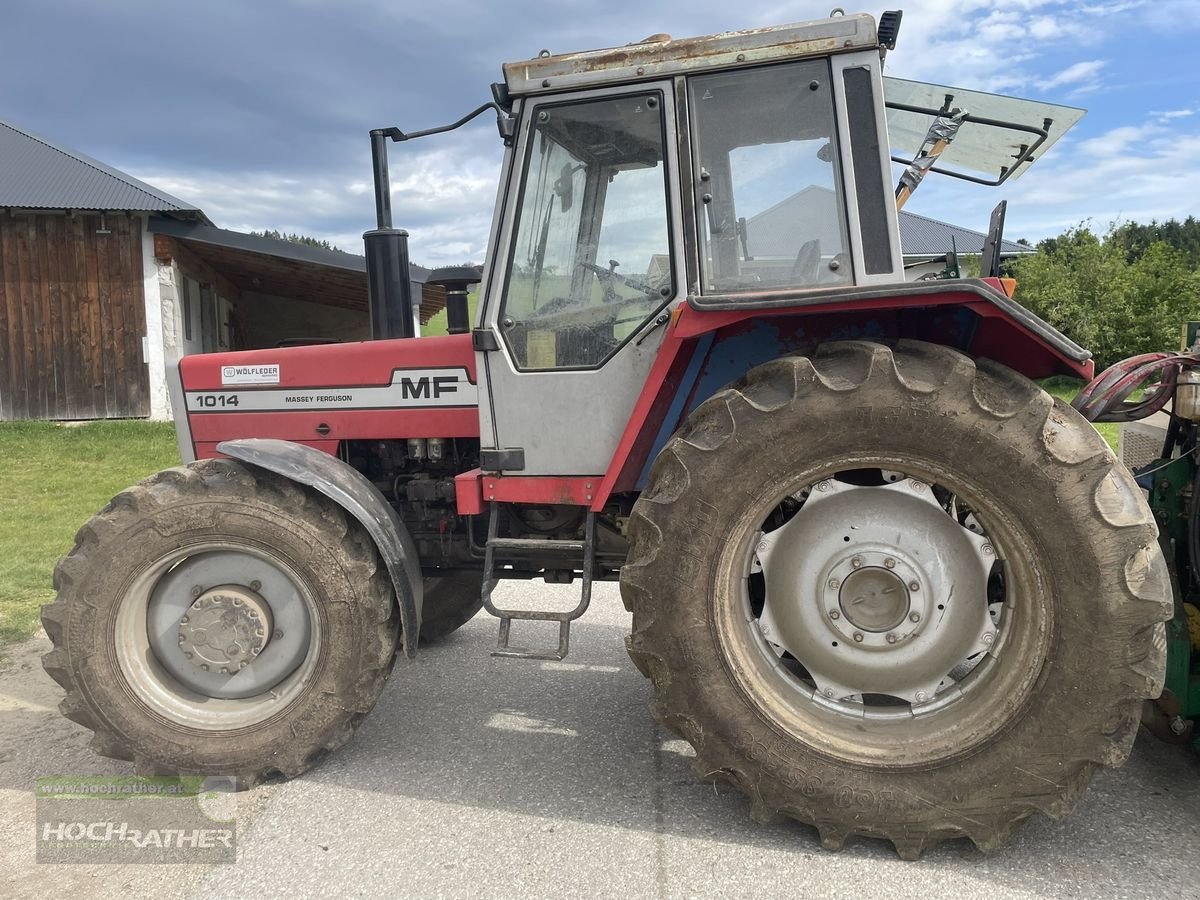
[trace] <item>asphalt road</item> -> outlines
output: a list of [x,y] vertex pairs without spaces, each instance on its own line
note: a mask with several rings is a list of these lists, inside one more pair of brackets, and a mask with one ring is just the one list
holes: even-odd
[[[35,774],[123,771],[123,764],[97,759],[86,750],[86,734],[50,711],[58,688],[25,661],[0,674],[0,724],[25,732],[28,739],[0,754],[0,798],[9,814],[0,831],[0,896],[44,896],[78,888],[100,896],[213,897],[332,896],[471,897],[681,897],[1032,898],[1200,898],[1200,759],[1143,735],[1125,768],[1100,774],[1074,813],[1062,824],[1035,818],[1003,850],[985,857],[964,841],[943,844],[916,863],[902,863],[886,843],[859,840],[837,854],[821,850],[814,831],[802,826],[762,827],[749,820],[747,803],[731,788],[697,782],[689,770],[690,747],[656,728],[647,710],[651,690],[623,651],[628,619],[614,586],[598,586],[593,608],[574,630],[571,655],[562,663],[492,659],[496,623],[484,615],[413,662],[400,661],[379,704],[349,745],[294,783],[266,786],[242,797],[239,863],[218,868],[33,866],[30,789]],[[562,589],[528,584],[506,588],[510,597],[561,596]]]

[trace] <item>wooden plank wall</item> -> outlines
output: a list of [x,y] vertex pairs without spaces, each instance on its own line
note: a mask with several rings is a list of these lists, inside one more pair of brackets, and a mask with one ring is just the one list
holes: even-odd
[[101,216],[0,212],[0,419],[87,419],[140,417],[149,415],[148,371],[142,360],[142,337],[146,334],[140,218],[111,214],[106,217],[109,234],[98,234]]

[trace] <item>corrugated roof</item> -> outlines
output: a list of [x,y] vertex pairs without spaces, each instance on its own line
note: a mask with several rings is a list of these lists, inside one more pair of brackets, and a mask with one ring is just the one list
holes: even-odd
[[[838,232],[834,192],[818,185],[810,185],[747,220],[746,227],[748,250],[757,257],[791,257],[804,242],[814,239],[826,247],[842,245]],[[984,233],[954,225],[902,210],[898,215],[902,253],[906,259],[943,256],[954,249],[960,254],[980,254],[986,240]],[[1003,256],[1031,253],[1035,249],[1004,239],[1001,252]]]
[[[942,256],[956,247],[959,254],[981,254],[986,238],[984,233],[956,226],[902,210],[899,214],[899,226],[902,250],[904,256]],[[1006,256],[1035,252],[1034,248],[1025,246],[1009,240],[1002,240],[1001,254]]]
[[0,208],[156,211],[187,214],[191,217],[205,218],[198,208],[79,152],[59,145],[4,120],[0,121]]
[[[186,240],[271,256],[278,258],[365,273],[366,269],[365,257],[337,250],[330,250],[289,241],[223,229],[205,224],[162,219],[150,222],[149,230],[153,233],[163,234]],[[410,267],[413,282],[424,283],[430,270],[414,264]]]

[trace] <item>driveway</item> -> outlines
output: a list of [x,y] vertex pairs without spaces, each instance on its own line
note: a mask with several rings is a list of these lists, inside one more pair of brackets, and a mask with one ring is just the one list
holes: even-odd
[[[1003,850],[986,857],[965,842],[945,843],[914,864],[898,861],[889,844],[858,840],[839,853],[821,851],[814,830],[798,825],[763,827],[750,822],[747,803],[729,787],[698,783],[689,771],[690,747],[657,728],[648,714],[649,686],[628,661],[622,642],[630,624],[614,585],[600,585],[592,609],[573,631],[571,655],[563,663],[492,659],[496,622],[484,615],[413,662],[399,661],[383,697],[351,743],[298,781],[263,787],[240,797],[239,863],[227,866],[38,866],[33,863],[32,784],[36,775],[123,772],[126,765],[94,757],[86,747],[88,734],[52,711],[60,692],[37,665],[44,637],[16,649],[0,678],[0,800],[8,814],[0,826],[0,895],[34,897],[83,888],[92,897],[404,896],[433,897],[848,897],[865,898],[1200,897],[1200,762],[1187,751],[1141,736],[1125,768],[1101,773],[1072,816],[1062,823],[1035,818]],[[509,602],[570,590],[523,583],[504,587]]]

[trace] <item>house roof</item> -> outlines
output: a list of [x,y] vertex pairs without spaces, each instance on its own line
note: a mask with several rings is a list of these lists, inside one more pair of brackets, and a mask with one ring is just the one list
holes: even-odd
[[[829,189],[815,185],[810,185],[747,220],[747,243],[752,254],[763,257],[792,257],[805,240],[816,239],[823,247],[841,246],[842,239],[838,231],[835,193]],[[986,240],[986,234],[902,210],[898,216],[902,252],[907,261],[929,257],[941,257],[953,250],[961,254],[980,254]],[[1001,250],[1002,257],[1034,252],[1032,248],[1004,239]]]
[[[208,224],[174,221],[165,219],[151,222],[149,231],[180,238],[193,242],[271,256],[296,262],[312,264],[365,273],[366,269],[365,257],[337,250],[330,250],[289,241],[218,228]],[[413,264],[411,268],[413,281],[424,283],[429,270]]]
[[62,146],[0,118],[0,158],[4,161],[0,169],[0,207],[34,209],[55,209],[153,211],[207,220],[197,207],[74,150]]
[[[203,261],[243,290],[289,297],[310,302],[366,311],[367,305],[366,257],[337,250],[329,250],[293,242],[222,229],[198,222],[183,222],[165,218],[153,218],[148,225],[152,233],[176,239]],[[425,283],[432,270],[411,264],[410,271],[415,300],[419,303],[423,325],[446,305],[445,287]]]
[[[958,253],[973,254],[981,252],[987,236],[983,233],[902,210],[899,214],[899,226],[902,250],[905,256],[942,256],[956,247]],[[1001,256],[1010,256],[1035,252],[1034,248],[1007,240],[1002,240]]]

